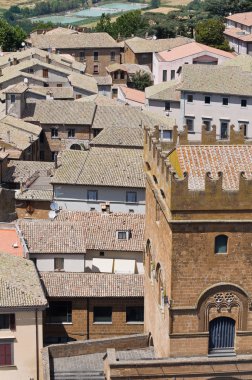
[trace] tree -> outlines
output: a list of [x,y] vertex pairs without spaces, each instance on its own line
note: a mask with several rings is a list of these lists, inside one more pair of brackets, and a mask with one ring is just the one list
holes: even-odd
[[111,16],[108,14],[103,13],[101,16],[99,21],[96,26],[96,32],[105,32],[109,34],[112,34],[112,29]]
[[18,26],[15,27],[11,25],[6,21],[2,19],[0,19],[0,45],[3,51],[11,51],[16,50],[20,48],[22,43],[26,37],[26,35],[24,31]]
[[224,24],[221,20],[217,19],[208,19],[210,20],[201,21],[196,24],[195,33],[196,31],[196,41],[203,44],[224,50],[229,51],[230,51],[230,49],[227,41],[226,41],[223,33],[225,29],[225,25]]
[[132,77],[132,83],[134,88],[141,91],[144,91],[146,87],[148,87],[152,85],[152,82],[150,74],[146,72],[139,70],[141,71],[137,71]]

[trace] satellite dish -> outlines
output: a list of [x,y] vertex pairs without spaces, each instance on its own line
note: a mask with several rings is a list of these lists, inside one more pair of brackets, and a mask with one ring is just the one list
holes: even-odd
[[59,206],[56,202],[52,202],[50,205],[50,209],[53,211],[59,211]]
[[49,211],[48,215],[51,220],[55,219],[56,215],[56,212],[51,210],[52,211]]

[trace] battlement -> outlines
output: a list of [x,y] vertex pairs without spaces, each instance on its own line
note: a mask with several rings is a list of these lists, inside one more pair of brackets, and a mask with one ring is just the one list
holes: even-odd
[[244,139],[243,126],[237,132],[234,126],[230,127],[230,140],[216,140],[216,126],[209,131],[202,125],[202,142],[189,141],[187,126],[182,132],[178,133],[178,127],[174,125],[170,141],[160,139],[160,130],[158,126],[152,131],[145,127],[144,161],[148,181],[153,185],[160,200],[166,204],[171,212],[217,211],[252,212],[252,141]]

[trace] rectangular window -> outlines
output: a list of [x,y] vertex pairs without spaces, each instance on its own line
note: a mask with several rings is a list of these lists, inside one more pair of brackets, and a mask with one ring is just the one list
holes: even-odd
[[209,96],[205,96],[205,101],[204,99],[205,104],[210,104],[211,102],[211,97]]
[[75,129],[69,129],[68,132],[68,138],[74,138],[75,136]]
[[162,140],[171,141],[172,139],[172,131],[170,130],[160,130],[160,140]]
[[94,65],[93,72],[94,74],[98,74],[99,72],[99,66],[98,65]]
[[53,161],[57,160],[56,159],[57,152],[51,152],[51,160]]
[[135,192],[127,191],[126,194],[126,202],[135,203],[137,202],[137,192]]
[[96,323],[112,323],[112,307],[94,307],[93,312],[93,322]]
[[133,322],[139,323],[143,323],[144,321],[144,307],[142,306],[135,306],[131,307],[126,307],[126,323],[135,323]]
[[48,69],[43,69],[43,78],[48,78]]
[[228,139],[228,122],[221,122],[220,131],[220,138],[223,139]]
[[202,123],[203,121],[203,123],[206,127],[207,131],[210,131],[211,127],[211,120],[207,119],[203,119]]
[[118,240],[127,240],[127,231],[117,231],[117,236]]
[[80,53],[80,61],[84,61],[85,57],[85,53],[86,52],[82,51]]
[[16,97],[14,94],[11,94],[11,103],[15,103]]
[[70,301],[51,301],[53,302],[49,302],[49,307],[46,311],[46,323],[71,323],[72,321],[72,302]]
[[64,258],[54,258],[54,270],[56,271],[60,271],[64,270]]
[[187,94],[187,102],[189,103],[193,102],[193,95],[191,94]]
[[192,118],[186,118],[186,124],[188,128],[188,132],[192,132],[190,133],[194,132],[194,119]]
[[222,100],[222,105],[227,106],[229,103],[229,99],[227,97],[223,97]]
[[15,331],[15,314],[0,314],[0,330],[10,330]]
[[243,108],[247,107],[247,99],[241,99],[241,107]]
[[99,57],[99,53],[98,52],[94,52],[93,58],[94,56],[94,61],[98,61]]
[[57,86],[59,88],[63,87],[62,86],[62,83],[58,83]]
[[96,190],[88,190],[87,193],[87,199],[93,201],[97,201],[98,199],[98,191]]
[[58,129],[56,128],[52,128],[51,131],[51,138],[58,138]]
[[170,111],[171,107],[170,106],[170,102],[165,102],[165,111]]
[[248,122],[239,122],[239,127],[242,127],[243,125],[244,133],[244,137],[247,137],[248,126]]
[[12,354],[13,350],[12,343],[0,343],[0,366],[14,365],[13,364],[13,356]]
[[163,82],[167,81],[167,70],[163,70]]
[[111,61],[115,61],[115,53],[113,50],[110,54],[110,57]]
[[173,80],[175,79],[175,70],[171,70],[171,78],[170,76],[171,80]]
[[124,79],[125,78],[125,74],[122,70],[120,75],[121,79]]

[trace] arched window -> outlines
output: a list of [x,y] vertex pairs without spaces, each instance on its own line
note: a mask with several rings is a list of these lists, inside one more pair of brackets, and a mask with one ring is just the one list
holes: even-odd
[[235,322],[232,318],[226,317],[219,317],[212,320],[209,324],[209,353],[213,353],[234,352],[235,327]]
[[217,235],[215,239],[215,253],[227,253],[228,237],[225,235]]

